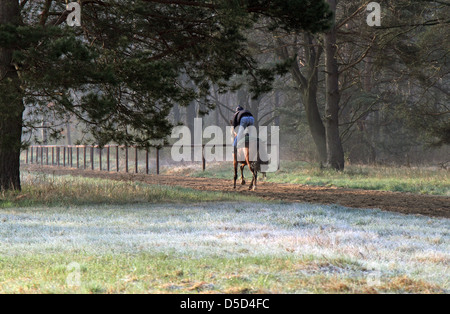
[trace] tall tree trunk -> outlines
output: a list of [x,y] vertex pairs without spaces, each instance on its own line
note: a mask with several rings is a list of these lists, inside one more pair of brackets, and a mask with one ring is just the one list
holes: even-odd
[[[186,107],[185,124],[189,129],[191,133],[191,145],[195,144],[194,124],[197,113],[197,109],[196,101],[193,101]],[[194,155],[194,150],[192,147],[191,152],[191,158],[193,161]]]
[[259,108],[262,98],[262,96],[261,96],[257,98],[259,99],[251,99],[250,103],[249,108],[245,108],[247,109],[251,112],[254,117],[255,121],[255,125],[256,129],[259,129]]
[[193,101],[186,107],[185,124],[190,129],[192,134],[193,134],[194,130],[194,120],[197,116],[197,105],[196,101]]
[[43,145],[47,145],[48,143],[48,134],[47,125],[46,121],[43,121],[42,124],[42,141]]
[[317,88],[318,80],[308,82],[307,86],[302,92],[303,98],[303,102],[305,109],[306,116],[309,128],[318,153],[319,158],[319,162],[322,164],[326,163],[327,159],[327,155],[326,136],[325,128],[320,114],[317,102]]
[[[195,118],[198,116],[197,101],[193,99],[187,107],[185,107],[185,119],[184,123],[189,129],[191,133],[191,145],[195,145]],[[191,81],[187,75],[183,75],[183,77],[184,85],[188,88],[194,89],[195,91],[195,86],[192,81]],[[195,153],[193,148],[191,151],[191,158],[193,161],[195,157]]]
[[[336,26],[334,25],[332,29],[325,34],[325,51],[326,93],[325,124],[327,148],[327,166],[337,170],[344,170],[344,154],[339,131],[339,105],[340,101],[339,80],[339,74],[337,58],[336,32]],[[337,0],[327,0],[334,13],[336,12],[336,8]]]
[[180,108],[178,104],[175,104],[173,107],[173,117],[174,125],[177,125],[180,121],[181,117],[180,112]]
[[316,146],[319,157],[319,161],[321,166],[327,162],[326,132],[318,106],[317,96],[319,85],[319,62],[324,49],[321,46],[315,47],[318,43],[314,35],[304,31],[304,42],[308,45],[305,48],[305,54],[307,65],[307,76],[300,79],[300,81],[304,87],[302,91],[303,97],[303,102],[305,107],[305,111],[308,123],[313,140]]
[[[375,164],[377,155],[376,152],[376,143],[375,130],[378,126],[378,120],[376,122],[377,112],[375,112],[372,119],[372,128],[370,129],[371,133],[369,136],[368,132],[368,128],[363,129],[366,137],[367,137],[367,142],[369,147],[370,153],[368,157],[368,163]],[[369,52],[366,58],[364,68],[364,89],[368,94],[372,92],[373,86],[372,77],[373,63],[373,59],[370,52]],[[370,117],[370,112],[363,118],[366,120]]]
[[276,126],[280,126],[280,116],[278,111],[280,107],[280,94],[279,90],[276,90],[274,94],[274,104],[273,111],[274,125]]
[[[16,68],[12,63],[13,50],[10,49],[0,48],[0,89],[2,92],[0,95],[0,190],[21,190],[20,177],[20,162],[21,140],[24,107],[19,77]],[[0,0],[0,25],[5,24],[9,24],[20,25],[20,12],[18,0]]]
[[72,145],[72,139],[71,128],[71,124],[72,123],[68,122],[66,124],[66,133],[67,145]]
[[[308,33],[304,33],[304,42],[307,47],[305,48],[306,70],[305,76],[299,66],[299,62],[295,62],[292,66],[291,73],[295,81],[298,85],[302,98],[303,105],[305,108],[306,117],[311,134],[319,156],[319,161],[321,165],[325,163],[327,159],[327,153],[325,129],[319,109],[317,99],[318,88],[319,84],[318,79],[318,70],[320,57],[322,53],[321,48],[316,48],[317,44],[314,41],[313,35]],[[290,57],[286,46],[280,41],[278,41],[279,46],[284,48],[278,49],[277,54],[286,61]]]

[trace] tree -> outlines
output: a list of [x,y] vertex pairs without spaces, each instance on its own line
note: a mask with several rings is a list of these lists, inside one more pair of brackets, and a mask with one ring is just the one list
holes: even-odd
[[[369,27],[366,22],[368,1],[336,1],[335,27],[325,34],[313,34],[302,32],[297,34],[281,33],[277,35],[278,54],[285,59],[296,58],[291,70],[291,75],[302,99],[298,107],[291,109],[290,116],[296,111],[303,110],[321,162],[337,169],[342,168],[344,161],[344,150],[353,161],[363,161],[376,162],[378,149],[392,155],[394,151],[402,152],[408,146],[418,145],[418,139],[426,137],[435,144],[445,144],[448,140],[449,119],[447,78],[448,72],[448,32],[436,30],[448,29],[448,4],[434,1],[402,0],[402,1],[382,1],[383,19],[381,27]],[[396,132],[396,137],[386,137],[391,132]],[[335,147],[335,154],[325,146]],[[326,82],[325,90],[322,81]]]
[[[14,50],[10,47],[3,47],[0,44],[0,144],[0,189],[6,188],[11,189],[21,189],[19,171],[20,165],[20,161],[22,122],[22,117],[24,109],[22,90],[18,72],[14,65],[13,58]],[[21,23],[19,5],[17,1],[11,0],[0,1],[0,25],[11,25],[11,27],[19,27]]]
[[[70,28],[63,23],[68,13],[65,8],[66,1],[59,0],[31,1],[6,0],[0,3],[0,74],[1,86],[0,107],[2,112],[0,119],[0,189],[20,189],[19,166],[22,126],[32,127],[39,122],[37,117],[56,116],[63,118],[71,115],[83,122],[98,144],[103,145],[111,141],[118,143],[148,147],[167,137],[172,127],[168,117],[174,104],[186,106],[196,99],[203,99],[214,83],[223,91],[233,87],[227,83],[235,74],[248,75],[250,90],[254,95],[270,90],[274,75],[285,73],[284,66],[260,67],[249,52],[245,33],[261,16],[270,19],[269,29],[305,29],[312,32],[323,31],[329,27],[330,13],[325,1],[289,0],[208,1],[144,0],[82,1],[82,28]],[[180,78],[188,75],[196,88],[186,88]],[[29,114],[23,119],[24,105]],[[50,130],[58,132],[57,126],[50,126]]]
[[406,128],[418,138],[433,146],[450,145],[450,111],[449,102],[450,98],[449,79],[450,69],[449,65],[450,13],[449,9],[450,3],[444,1],[408,0],[402,0],[389,7],[386,24],[378,31],[382,39],[376,47],[377,56],[375,63],[378,69],[382,69],[391,82],[395,82],[401,92],[397,94],[396,105],[391,107],[389,113],[401,121]]
[[[344,170],[344,153],[340,137],[339,122],[340,97],[339,76],[339,65],[337,59],[337,27],[335,21],[337,1],[328,1],[333,14],[333,26],[323,35],[323,39],[308,32],[303,32],[302,36],[296,36],[293,45],[295,50],[301,48],[302,54],[299,55],[298,50],[294,51],[296,62],[294,62],[291,68],[292,77],[299,87],[302,98],[307,120],[311,134],[317,149],[320,163],[325,164],[329,167],[338,170]],[[318,100],[319,80],[319,69],[321,57],[324,52],[325,58],[325,66],[324,70],[326,79],[326,91],[325,108],[324,117],[322,117],[319,108]],[[289,53],[288,48],[289,45],[284,41],[278,38],[278,53],[283,59],[287,60],[292,57]],[[301,37],[301,43],[296,42]]]
[[[303,62],[299,61],[300,56],[294,50],[295,62],[292,63],[291,72],[292,77],[298,86],[302,97],[303,105],[305,109],[306,117],[310,131],[318,153],[319,161],[323,166],[327,161],[327,155],[326,132],[319,108],[318,101],[319,79],[319,64],[323,51],[323,46],[319,41],[317,37],[308,32],[303,32],[303,39],[302,44],[304,53],[303,58]],[[277,52],[284,60],[288,60],[292,57],[289,51],[287,43],[278,38],[278,45]],[[293,45],[298,46],[297,39],[295,37]],[[304,69],[299,68],[301,63],[305,64]]]
[[[339,108],[340,100],[339,77],[339,70],[337,58],[337,29],[335,24],[324,36],[325,55],[326,89],[325,125],[326,134],[327,156],[327,165],[332,168],[338,170],[344,170],[344,153],[341,141],[339,129]],[[337,2],[336,0],[327,0],[334,14],[336,12]]]

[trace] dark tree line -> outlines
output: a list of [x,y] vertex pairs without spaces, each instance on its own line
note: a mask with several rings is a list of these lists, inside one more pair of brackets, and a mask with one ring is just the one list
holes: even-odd
[[[266,38],[267,51],[270,47],[282,60],[295,59],[290,72],[291,94],[298,93],[297,104],[288,103],[279,111],[285,114],[287,122],[297,119],[297,127],[303,129],[304,123],[308,126],[320,163],[339,169],[345,155],[348,159],[374,162],[385,158],[381,152],[393,154],[402,152],[401,147],[409,145],[447,145],[450,125],[449,100],[449,66],[448,61],[449,11],[447,2],[406,0],[402,1],[380,1],[382,9],[382,25],[378,27],[369,27],[366,22],[368,1],[337,1],[335,27],[326,33],[294,32],[280,32],[272,38]],[[333,121],[338,121],[338,131],[327,132]],[[340,138],[344,151],[337,145],[330,151],[330,145],[339,143]]]
[[89,140],[101,145],[111,142],[146,147],[158,145],[166,139],[174,124],[181,122],[190,125],[195,117],[214,112],[214,120],[226,121],[237,102],[254,111],[258,123],[282,125],[284,129],[308,130],[321,165],[338,170],[344,170],[346,159],[356,160],[364,153],[370,163],[380,159],[381,152],[394,152],[407,143],[414,142],[440,146],[450,143],[448,56],[450,12],[448,1],[416,0],[382,0],[382,26],[370,28],[366,22],[368,1],[337,1],[278,0],[214,1],[144,0],[82,1],[82,28],[66,26],[66,1],[58,0],[26,1],[2,0],[0,8],[0,189],[20,189],[19,157],[25,135],[38,128],[45,128],[46,141],[57,138],[71,121],[77,121]]

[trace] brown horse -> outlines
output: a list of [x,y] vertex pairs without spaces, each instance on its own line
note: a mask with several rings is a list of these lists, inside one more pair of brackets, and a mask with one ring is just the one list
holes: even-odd
[[[240,163],[241,177],[241,185],[245,185],[246,183],[244,176],[244,170],[245,166],[248,166],[252,174],[252,180],[250,185],[249,190],[256,190],[258,176],[258,172],[261,172],[261,164],[266,164],[261,161],[260,154],[259,139],[255,139],[257,142],[257,155],[256,157],[252,151],[252,156],[250,156],[250,139],[248,133],[245,136],[245,147],[235,148],[233,155],[234,175],[234,189],[236,189],[236,184],[238,176],[238,166]],[[236,133],[232,129],[232,133],[236,136]],[[265,178],[267,173],[262,173]],[[250,161],[255,160],[257,161]]]

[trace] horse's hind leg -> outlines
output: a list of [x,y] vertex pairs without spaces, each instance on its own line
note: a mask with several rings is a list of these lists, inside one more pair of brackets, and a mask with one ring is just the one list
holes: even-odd
[[252,165],[253,163],[250,162],[249,152],[249,148],[247,147],[246,146],[244,153],[245,151],[245,161],[253,175],[253,177],[250,185],[249,190],[252,190],[253,188],[255,176],[254,177],[254,172],[255,170]]
[[253,176],[252,179],[249,189],[250,190],[256,190],[257,180],[257,171],[255,166],[252,162],[251,164],[250,162],[249,167],[251,171]]
[[259,165],[255,163],[253,163],[253,175],[254,177],[253,190],[254,192],[257,188],[257,183],[258,175]]
[[246,183],[244,176],[244,172],[245,164],[241,164],[240,168],[241,170],[241,185],[245,185]]

